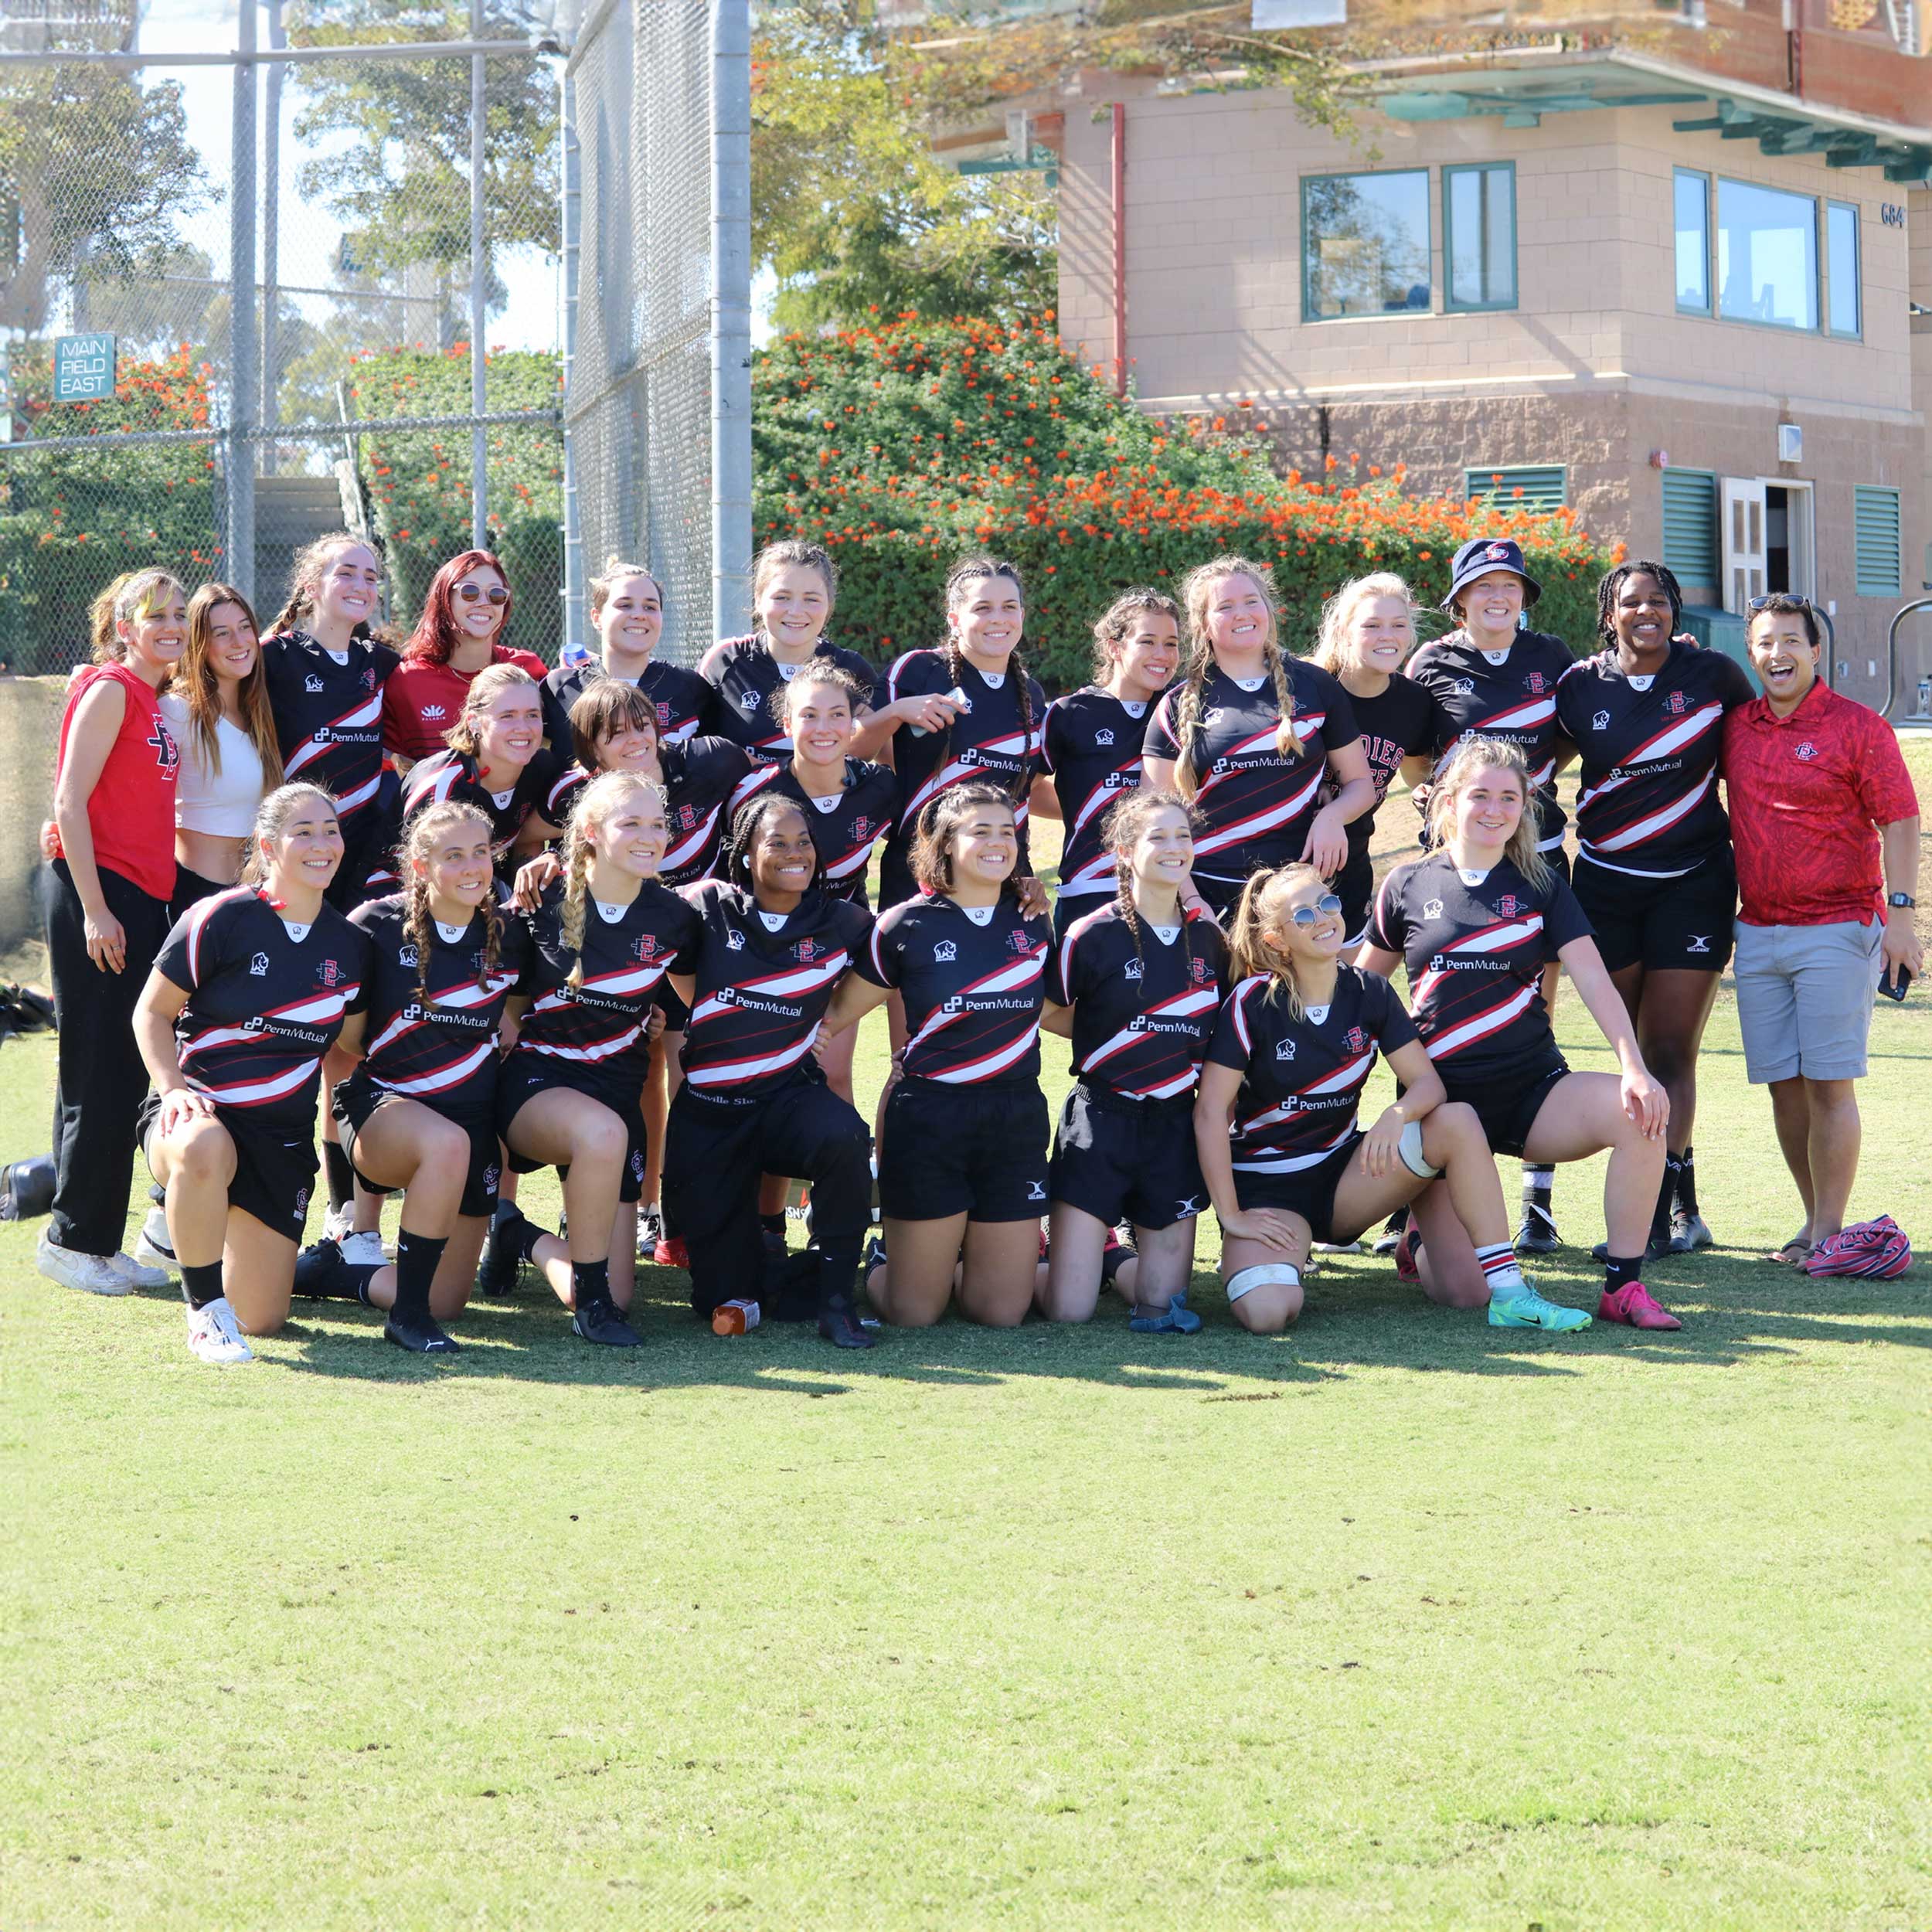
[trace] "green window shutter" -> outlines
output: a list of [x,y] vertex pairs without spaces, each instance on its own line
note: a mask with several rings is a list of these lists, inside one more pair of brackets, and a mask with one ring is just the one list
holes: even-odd
[[1855,584],[1858,595],[1893,597],[1900,594],[1901,580],[1901,517],[1900,492],[1896,489],[1869,486],[1854,486]]
[[1662,561],[1684,584],[1714,587],[1719,583],[1717,482],[1711,472],[1668,468],[1662,474],[1663,542]]
[[1549,511],[1563,506],[1566,501],[1566,471],[1563,465],[1471,466],[1465,470],[1465,496],[1489,501],[1505,510]]

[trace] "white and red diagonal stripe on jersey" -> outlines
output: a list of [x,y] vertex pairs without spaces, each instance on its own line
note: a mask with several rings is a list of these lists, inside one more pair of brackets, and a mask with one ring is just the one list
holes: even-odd
[[[1218,991],[1212,986],[1191,988],[1148,1007],[1137,1018],[1147,1020],[1179,1019],[1215,1009],[1219,1005]],[[1131,1025],[1121,1029],[1088,1055],[1080,1070],[1083,1077],[1100,1066],[1103,1062],[1148,1037],[1146,1029]],[[1142,1097],[1157,1097],[1151,1090]]]
[[345,983],[343,987],[320,994],[311,994],[282,1007],[265,1009],[257,1025],[216,1026],[192,1036],[181,1046],[179,1057],[184,1066],[190,1056],[216,1046],[272,1039],[274,1036],[266,1031],[266,1022],[277,1019],[304,1026],[321,1027],[341,1022],[349,1001],[359,992],[359,983]]
[[1696,785],[1666,804],[1606,836],[1579,841],[1584,852],[1623,852],[1656,839],[1687,816],[1713,791],[1716,781],[1715,769],[1706,772]]
[[445,802],[465,776],[460,764],[454,760],[431,773],[424,773],[427,760],[413,768],[405,786],[403,813],[406,818],[411,817],[429,804]]
[[321,1062],[319,1057],[309,1059],[268,1077],[223,1086],[191,1078],[189,1084],[223,1106],[243,1107],[267,1104],[284,1098],[298,1091],[309,1080],[318,1077]]
[[1298,818],[1320,791],[1326,765],[1317,761],[1305,782],[1288,799],[1197,838],[1194,842],[1196,860],[1258,837]]
[[1263,1173],[1286,1173],[1303,1170],[1320,1164],[1348,1142],[1355,1130],[1352,1117],[1331,1141],[1318,1148],[1291,1155],[1263,1160],[1232,1159],[1231,1166],[1240,1171]]
[[562,773],[551,786],[545,800],[544,817],[553,824],[562,824],[563,810],[567,809],[573,794],[587,782],[590,774],[580,766],[572,766]]
[[[1043,944],[1033,947],[1027,954],[1005,964],[960,989],[953,998],[960,1002],[949,1011],[943,1006],[930,1015],[918,1032],[908,1040],[906,1052],[931,1039],[946,1027],[961,1019],[974,1016],[963,1002],[970,996],[1013,991],[1039,980],[1043,975],[1046,947]],[[877,950],[877,927],[874,927],[873,961],[883,979],[886,975]]]
[[803,1039],[787,1046],[766,1053],[705,1066],[685,1064],[682,1078],[696,1089],[741,1085],[785,1070],[802,1061],[812,1049],[821,1030],[815,1024]]
[[731,818],[734,821],[741,807],[781,777],[783,767],[775,764],[757,764],[734,787],[729,796],[729,808]]
[[1213,764],[1226,767],[1219,770],[1211,768],[1197,787],[1196,804],[1216,787],[1240,773],[1236,761],[1261,749],[1273,753],[1277,747],[1279,727],[1277,723],[1253,733],[1229,747],[1217,755]]
[[[1329,1095],[1346,1092],[1365,1081],[1374,1063],[1377,1049],[1372,1046],[1355,1054],[1331,1071],[1292,1090],[1291,1099],[1308,1095]],[[1285,1100],[1236,1124],[1237,1133],[1243,1137],[1294,1117],[1300,1110]]]
[[1445,769],[1457,746],[1466,740],[1512,733],[1533,735],[1553,721],[1557,710],[1553,692],[1549,695],[1522,699],[1465,727],[1447,749],[1436,767],[1438,773]]
[[[1518,988],[1492,1005],[1447,1028],[1423,1042],[1432,1060],[1451,1057],[1508,1027],[1540,997],[1539,983],[1532,980],[1530,984]],[[1419,1017],[1423,1002],[1418,989],[1416,1002]]]
[[417,1008],[417,1017],[410,1019],[400,1012],[364,1050],[370,1058],[423,1026],[432,1023],[437,1011],[477,1009],[509,991],[516,983],[516,974],[500,971],[492,973],[484,984],[471,982],[436,995],[426,1002],[410,1002]]
[[191,978],[191,991],[200,983],[202,968],[199,956],[202,937],[210,917],[221,907],[241,898],[257,896],[253,887],[237,886],[199,900],[191,906],[187,914],[188,969]]
[[849,964],[850,954],[842,948],[818,960],[742,981],[729,988],[721,988],[700,1000],[692,1011],[690,1025],[723,1012],[738,1010],[734,1000],[721,997],[726,993],[744,992],[802,1002],[814,992],[836,979]]
[[[917,1076],[944,1083],[969,1084],[990,1080],[1024,1057],[1037,1040],[1040,1028],[1037,1019],[1030,1023],[1019,1038],[995,1049],[975,1060],[946,1069],[919,1069]],[[913,1043],[908,1043],[908,1055]]]
[[718,821],[720,807],[714,804],[696,827],[671,846],[661,862],[661,872],[675,872],[696,862],[710,838]]
[[[1069,845],[1088,822],[1111,804],[1131,794],[1132,784],[1110,787],[1104,777],[1093,787],[1066,827],[1064,842]],[[1071,876],[1062,878],[1061,891],[1111,883],[1113,877],[1112,855],[1104,854]],[[1107,776],[1121,778],[1138,771],[1142,760],[1138,751],[1133,757],[1116,766]]]
[[380,788],[383,774],[379,768],[376,774],[361,784],[334,794],[338,822],[349,818],[372,800]]
[[497,1041],[493,1033],[453,1060],[408,1078],[389,1078],[372,1075],[376,1084],[386,1092],[408,1097],[447,1092],[462,1085],[488,1064],[497,1052]]
[[[1016,767],[1022,764],[1036,741],[1022,731],[1016,731],[967,749],[979,755],[970,760],[963,756],[950,758],[915,791],[900,815],[901,832],[910,832],[923,808],[943,790],[978,775],[992,779],[1001,774],[991,772],[981,760],[989,756],[1012,759]],[[1015,802],[1015,823],[1023,823],[1028,810],[1024,799]]]
[[[596,974],[586,974],[580,982],[582,991],[617,998],[648,992],[664,975],[673,956],[668,954],[652,961],[629,963],[624,967]],[[566,984],[539,997],[531,1006],[532,1013],[563,1010],[580,1003],[577,992]]]
[[[305,766],[322,755],[329,745],[335,742],[332,734],[345,729],[359,729],[375,726],[380,719],[383,696],[379,689],[358,699],[349,710],[329,720],[304,740],[284,765],[284,779],[293,779]],[[326,739],[320,735],[324,731],[332,735]]]
[[[1538,911],[1495,922],[1433,951],[1432,957],[1451,958],[1460,956],[1488,956],[1505,952],[1541,936],[1545,927],[1543,913]],[[1452,969],[1430,968],[1413,979],[1410,990],[1412,1007],[1420,1007],[1433,995]]]

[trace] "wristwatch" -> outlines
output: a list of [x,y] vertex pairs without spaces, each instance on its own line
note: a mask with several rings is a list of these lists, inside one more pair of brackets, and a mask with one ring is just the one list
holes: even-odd
[[1916,900],[1913,896],[1902,892],[1893,892],[1887,895],[1886,903],[1889,907],[1916,909]]

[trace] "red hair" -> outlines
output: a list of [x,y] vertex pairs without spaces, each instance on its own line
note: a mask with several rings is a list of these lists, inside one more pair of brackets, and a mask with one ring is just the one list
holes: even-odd
[[430,583],[419,619],[404,648],[403,656],[412,663],[447,664],[459,639],[454,608],[455,586],[475,570],[487,566],[497,573],[506,594],[495,641],[499,645],[506,634],[513,605],[509,575],[498,556],[488,550],[471,549],[457,554],[439,569]]

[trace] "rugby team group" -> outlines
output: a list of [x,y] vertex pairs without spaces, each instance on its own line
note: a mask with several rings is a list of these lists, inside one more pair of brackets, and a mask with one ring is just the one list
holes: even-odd
[[[1328,600],[1308,651],[1286,648],[1269,571],[1240,556],[1203,562],[1179,588],[1128,590],[1094,623],[1091,682],[1049,702],[1025,662],[1026,592],[1012,565],[975,556],[950,570],[931,647],[877,670],[827,638],[838,581],[823,549],[784,541],[756,560],[753,634],[716,645],[695,670],[658,661],[663,592],[647,569],[613,561],[590,587],[596,654],[558,668],[505,643],[513,587],[488,551],[451,558],[400,649],[383,640],[381,560],[346,533],[310,546],[266,635],[235,588],[137,570],[104,590],[63,719],[43,886],[59,1040],[55,1199],[37,1261],[53,1280],[101,1295],[181,1281],[194,1355],[238,1364],[304,1295],[362,1302],[404,1349],[442,1353],[468,1301],[540,1274],[587,1344],[628,1348],[638,1258],[688,1270],[692,1308],[720,1333],[798,1320],[848,1349],[940,1319],[1087,1321],[1112,1290],[1139,1332],[1188,1334],[1197,1216],[1213,1207],[1232,1321],[1277,1333],[1300,1315],[1311,1249],[1366,1236],[1431,1301],[1507,1327],[1574,1331],[1594,1318],[1539,1294],[1522,1262],[1558,1246],[1554,1169],[1607,1151],[1599,1319],[1655,1331],[1681,1325],[1643,1281],[1647,1260],[1707,1247],[1692,1151],[1700,1040],[1730,964],[1749,1080],[1764,1085],[1804,1220],[1770,1261],[1818,1274],[1893,1273],[1910,1253],[1889,1222],[1847,1226],[1872,1002],[1915,976],[1918,801],[1891,730],[1821,679],[1818,614],[1796,596],[1761,598],[1749,614],[1750,669],[1683,634],[1680,588],[1661,563],[1621,563],[1599,585],[1597,635],[1567,641],[1532,627],[1540,586],[1509,537],[1464,544],[1439,596],[1444,634],[1418,645],[1418,594],[1393,574],[1357,578]],[[1376,883],[1370,830],[1398,775],[1412,787],[1420,850]],[[855,1027],[886,1007],[893,1071],[872,1121],[853,1104]],[[1571,1071],[1551,1026],[1564,971],[1617,1070]],[[1075,1081],[1054,1124],[1039,1087],[1041,1029],[1069,1036]],[[546,1166],[561,1175],[564,1222],[543,1229],[516,1206],[519,1176]],[[1033,873],[1029,823],[1063,821],[1056,890]],[[131,1256],[122,1251],[138,1149],[153,1200]],[[1379,1055],[1397,1097],[1364,1126],[1358,1102]],[[329,1194],[323,1237],[301,1247],[318,1165]],[[787,1245],[786,1201],[803,1184],[810,1240]],[[1522,1162],[1520,1214],[1507,1207],[1496,1156]],[[1579,765],[1573,827],[1555,781]],[[379,1231],[388,1195],[402,1197],[392,1250]]]

